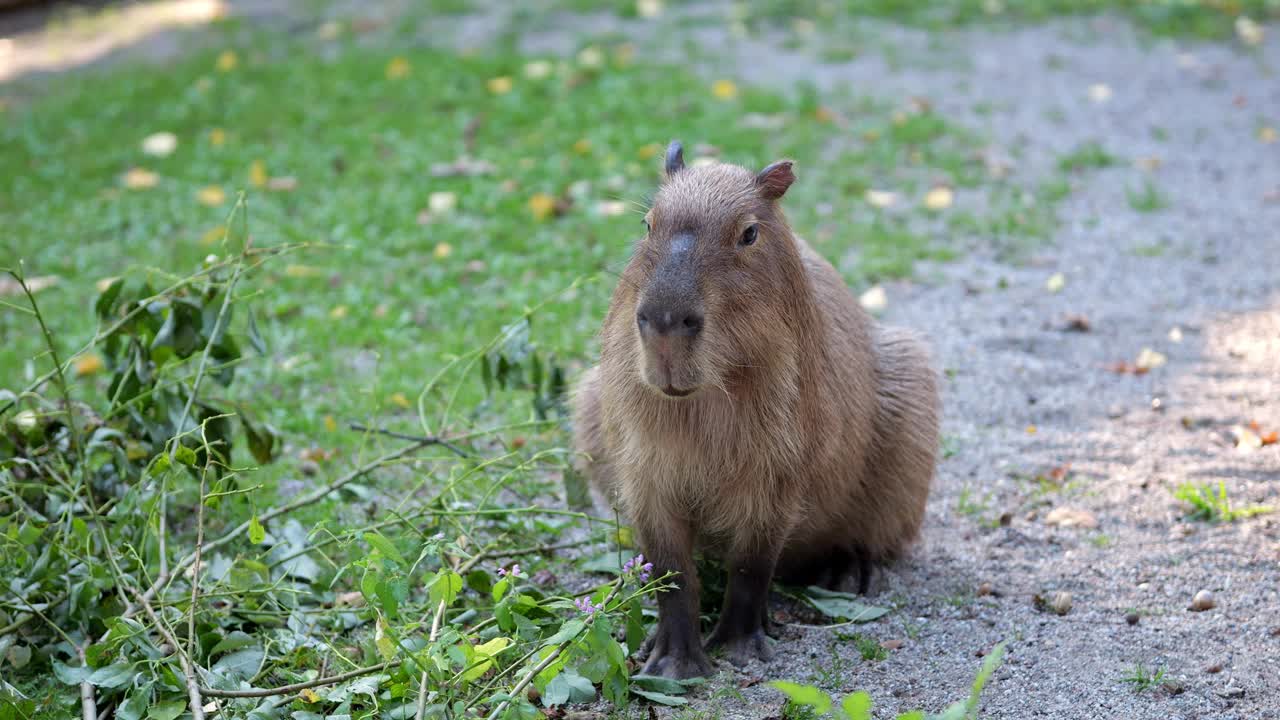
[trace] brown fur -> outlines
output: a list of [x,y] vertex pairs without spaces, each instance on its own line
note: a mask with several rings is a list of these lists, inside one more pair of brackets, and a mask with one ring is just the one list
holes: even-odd
[[[777,200],[791,183],[790,163],[774,164],[758,175],[728,164],[684,168],[680,162],[659,190],[647,219],[652,227],[619,279],[603,329],[600,364],[583,375],[575,394],[575,440],[593,484],[633,522],[645,553],[660,566],[689,576],[681,587],[696,598],[696,579],[688,559],[696,542],[729,558],[732,596],[734,568],[761,565],[765,586],[773,573],[798,576],[847,561],[886,562],[899,555],[919,533],[938,449],[938,401],[935,376],[923,346],[906,331],[875,326],[831,265],[791,232]],[[656,270],[682,235],[696,240],[680,260],[696,280],[696,298],[705,313],[705,326],[691,342],[663,345],[641,339],[636,317]],[[679,657],[665,665],[652,663],[645,670],[679,676],[705,672],[699,649],[669,650]],[[722,637],[736,662],[746,655],[769,656],[756,629],[754,638]],[[738,241],[749,224],[757,223],[758,239],[748,247]],[[660,391],[663,386],[695,391],[675,399]],[[659,622],[659,651],[666,636]]]

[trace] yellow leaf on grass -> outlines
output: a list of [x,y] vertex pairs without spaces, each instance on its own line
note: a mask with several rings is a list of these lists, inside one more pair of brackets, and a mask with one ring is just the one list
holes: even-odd
[[306,278],[317,277],[323,274],[324,271],[320,268],[310,266],[295,264],[290,264],[285,267],[285,276],[293,278]]
[[226,50],[219,55],[216,62],[217,69],[222,72],[228,72],[235,69],[238,64],[238,56],[233,50]]
[[712,94],[717,98],[723,100],[731,100],[737,97],[738,93],[738,89],[734,81],[723,79],[715,82],[712,86]]
[[586,138],[578,139],[573,145],[572,148],[574,152],[580,155],[584,155],[589,154],[592,148],[592,144],[590,140]]
[[262,160],[255,160],[250,164],[249,175],[249,181],[252,186],[260,188],[265,186],[268,181],[269,177],[266,170],[265,165]]
[[441,242],[436,245],[433,252],[434,257],[438,260],[442,260],[447,258],[451,255],[453,250],[452,246],[448,243]]
[[400,57],[395,57],[390,60],[385,69],[385,75],[388,80],[397,80],[408,76],[411,71],[411,66],[407,59]]
[[226,197],[224,190],[220,187],[215,185],[211,185],[201,189],[197,193],[197,200],[202,204],[207,206],[214,207],[224,204]]
[[939,211],[948,208],[953,204],[954,194],[950,187],[940,186],[932,189],[925,195],[924,204],[927,209],[935,211]]
[[330,432],[334,432],[338,430],[336,419],[331,415],[325,415],[323,419],[323,424],[326,431]]
[[74,364],[75,371],[78,376],[83,376],[95,374],[101,371],[104,366],[101,356],[94,353],[90,353],[77,358]]
[[604,55],[600,48],[593,45],[585,48],[577,54],[577,59],[580,65],[591,68],[598,68],[602,66],[604,62]]
[[300,694],[304,702],[311,704],[320,702],[321,698],[312,688],[304,688]]
[[214,128],[210,130],[208,135],[210,143],[215,147],[220,147],[226,143],[226,132],[220,128]]
[[544,193],[537,193],[529,198],[528,206],[535,219],[540,221],[545,220],[553,215],[555,208],[555,200],[551,195]]
[[211,228],[204,233],[199,240],[200,244],[208,246],[217,242],[225,236],[226,230],[224,226],[219,225]]
[[329,317],[336,320],[346,318],[349,311],[348,306],[344,305],[337,305],[330,310]]
[[403,409],[407,409],[412,406],[408,398],[402,393],[398,392],[393,394],[389,397],[389,401],[393,404]]
[[510,92],[513,88],[513,79],[509,76],[498,76],[488,80],[486,85],[489,91],[496,95],[501,95]]
[[130,189],[147,189],[155,187],[159,181],[159,175],[152,171],[135,167],[127,171],[122,177],[122,181],[125,186]]

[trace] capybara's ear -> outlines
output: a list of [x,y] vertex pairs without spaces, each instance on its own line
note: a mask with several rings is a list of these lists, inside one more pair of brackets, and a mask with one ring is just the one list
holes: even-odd
[[685,167],[683,156],[683,150],[681,142],[677,140],[673,140],[668,147],[665,160],[665,172],[667,177],[670,178]]
[[792,170],[793,162],[789,160],[781,160],[766,167],[757,174],[755,182],[764,197],[772,200],[781,198],[796,179]]

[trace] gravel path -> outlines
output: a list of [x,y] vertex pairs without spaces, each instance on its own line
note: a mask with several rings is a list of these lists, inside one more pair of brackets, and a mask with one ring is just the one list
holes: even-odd
[[[533,31],[523,38],[527,49],[570,51],[580,32],[621,30],[639,38],[642,52],[671,54],[685,36],[716,52],[707,72],[735,71],[743,81],[785,87],[799,79],[901,102],[925,96],[947,117],[982,131],[1018,156],[1016,172],[1029,181],[1053,175],[1058,157],[1094,139],[1123,159],[1119,166],[1087,174],[1059,208],[1060,224],[1050,241],[1017,266],[1000,262],[997,248],[980,246],[959,261],[924,269],[929,282],[888,285],[886,318],[927,334],[946,373],[944,433],[948,443],[922,542],[911,559],[876,579],[872,601],[897,606],[895,613],[858,631],[903,645],[880,663],[860,662],[852,643],[837,643],[833,630],[783,628],[780,657],[771,665],[723,675],[693,706],[706,717],[766,717],[780,714],[778,694],[752,678],[817,679],[815,668],[842,668],[840,691],[867,689],[875,699],[877,717],[920,706],[936,711],[964,695],[986,649],[1008,639],[1010,655],[982,700],[982,718],[1280,718],[1280,514],[1217,525],[1188,521],[1171,492],[1184,482],[1223,482],[1237,506],[1258,502],[1280,507],[1280,445],[1241,452],[1230,429],[1256,421],[1264,431],[1280,429],[1280,142],[1260,142],[1260,126],[1280,127],[1280,32],[1254,51],[1144,39],[1118,18],[1075,20],[1010,31],[949,33],[940,44],[917,32],[872,25],[878,46],[900,48],[911,64],[890,63],[880,51],[838,64],[774,43],[731,43],[722,27],[691,23],[678,38],[604,15],[579,19],[576,32]],[[1158,212],[1136,213],[1125,194],[1145,176],[1129,163],[1144,157],[1160,159],[1150,176],[1169,204]],[[1140,692],[1120,680],[1137,665],[1164,669],[1169,685]],[[1142,375],[1114,373],[1107,366],[1134,361],[1145,347],[1163,354],[1168,362]],[[1070,592],[1073,607],[1064,617],[1034,609],[1033,596]],[[490,22],[472,21],[450,36],[468,45],[483,41]],[[1051,525],[1053,510],[1076,510],[1097,529]],[[1218,606],[1202,613],[1187,610],[1196,591],[1212,591]],[[1088,332],[1064,331],[1071,315],[1087,317]],[[1051,293],[1048,279],[1061,273],[1062,288]],[[1060,483],[1052,470],[1070,465]],[[742,693],[716,692],[737,683]]]

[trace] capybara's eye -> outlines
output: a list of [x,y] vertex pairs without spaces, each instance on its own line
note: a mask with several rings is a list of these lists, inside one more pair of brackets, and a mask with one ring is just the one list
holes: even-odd
[[652,232],[651,231],[651,227],[649,221],[646,219],[642,219],[642,223],[643,222],[646,229],[646,233]]
[[756,241],[758,234],[758,229],[756,224],[751,224],[744,232],[740,242],[741,245],[746,246],[752,245]]

